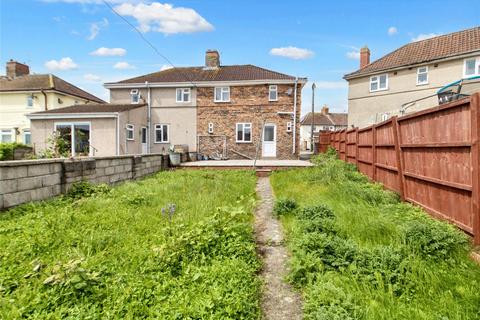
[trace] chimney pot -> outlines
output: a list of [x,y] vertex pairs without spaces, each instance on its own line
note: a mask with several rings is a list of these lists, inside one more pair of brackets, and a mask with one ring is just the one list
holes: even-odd
[[30,73],[29,66],[25,64],[20,63],[11,59],[6,64],[6,73],[7,77],[13,79],[20,76],[27,75]]
[[321,112],[323,115],[327,115],[329,113],[329,109],[327,105],[324,105],[321,110]]
[[216,50],[208,50],[206,51],[205,60],[205,64],[206,68],[214,69],[219,67],[220,65],[220,56],[218,51]]
[[370,64],[370,51],[368,47],[366,46],[364,46],[364,47],[360,49],[360,69],[361,69],[369,64]]

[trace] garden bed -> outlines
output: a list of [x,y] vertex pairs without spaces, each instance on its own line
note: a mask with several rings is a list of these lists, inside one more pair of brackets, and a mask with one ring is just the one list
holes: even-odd
[[37,319],[67,318],[76,319],[130,319],[147,318],[170,319],[257,319],[259,314],[259,281],[256,275],[260,267],[255,251],[252,226],[252,213],[255,202],[255,175],[245,171],[179,171],[162,173],[138,182],[129,182],[115,188],[80,185],[68,196],[45,202],[23,205],[0,215],[0,319],[28,318]]
[[304,319],[480,319],[480,267],[469,258],[470,245],[467,236],[453,226],[433,219],[417,207],[400,202],[398,196],[383,189],[381,185],[371,183],[351,165],[338,160],[332,153],[316,158],[317,166],[313,168],[276,172],[270,177],[277,199],[276,210],[287,231],[287,243],[292,253],[291,270],[288,280],[304,294]]

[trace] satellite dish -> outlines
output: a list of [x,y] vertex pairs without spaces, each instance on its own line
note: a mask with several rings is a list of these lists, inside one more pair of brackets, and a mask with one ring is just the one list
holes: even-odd
[[293,88],[289,88],[287,91],[287,95],[290,95],[288,96],[292,95],[293,90],[291,89]]

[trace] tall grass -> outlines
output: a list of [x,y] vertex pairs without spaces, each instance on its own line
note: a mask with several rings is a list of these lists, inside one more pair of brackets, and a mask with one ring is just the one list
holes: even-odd
[[[466,236],[449,224],[432,219],[420,209],[399,201],[396,194],[383,190],[380,185],[371,183],[352,166],[336,159],[330,154],[316,159],[317,166],[309,169],[276,172],[271,179],[276,197],[294,200],[300,208],[280,217],[287,231],[287,242],[293,254],[289,280],[305,294],[305,319],[480,319],[480,267],[468,258],[469,245]],[[323,210],[331,211],[331,216],[310,214]]]
[[258,292],[259,284],[256,274],[260,266],[256,256],[251,224],[254,201],[255,176],[248,172],[177,171],[160,173],[143,181],[126,183],[113,189],[106,188],[92,189],[82,184],[67,197],[41,203],[27,204],[0,215],[0,319],[30,318],[35,319],[130,319],[147,318],[170,319],[257,319],[259,314]]

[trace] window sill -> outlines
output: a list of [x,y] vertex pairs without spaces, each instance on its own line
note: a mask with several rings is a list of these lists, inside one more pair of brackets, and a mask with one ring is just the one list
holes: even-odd
[[252,141],[236,141],[237,144],[251,144],[254,142]]
[[214,99],[214,103],[229,103],[230,101],[231,100],[225,101],[215,101]]
[[425,83],[417,83],[416,86],[424,86],[430,84],[427,82]]
[[383,89],[371,90],[368,92],[372,93],[384,91],[388,91],[389,89],[390,88],[387,88]]
[[125,139],[128,141],[136,141],[133,139]]
[[155,140],[154,144],[169,144],[170,142],[169,141],[163,142],[156,142]]

